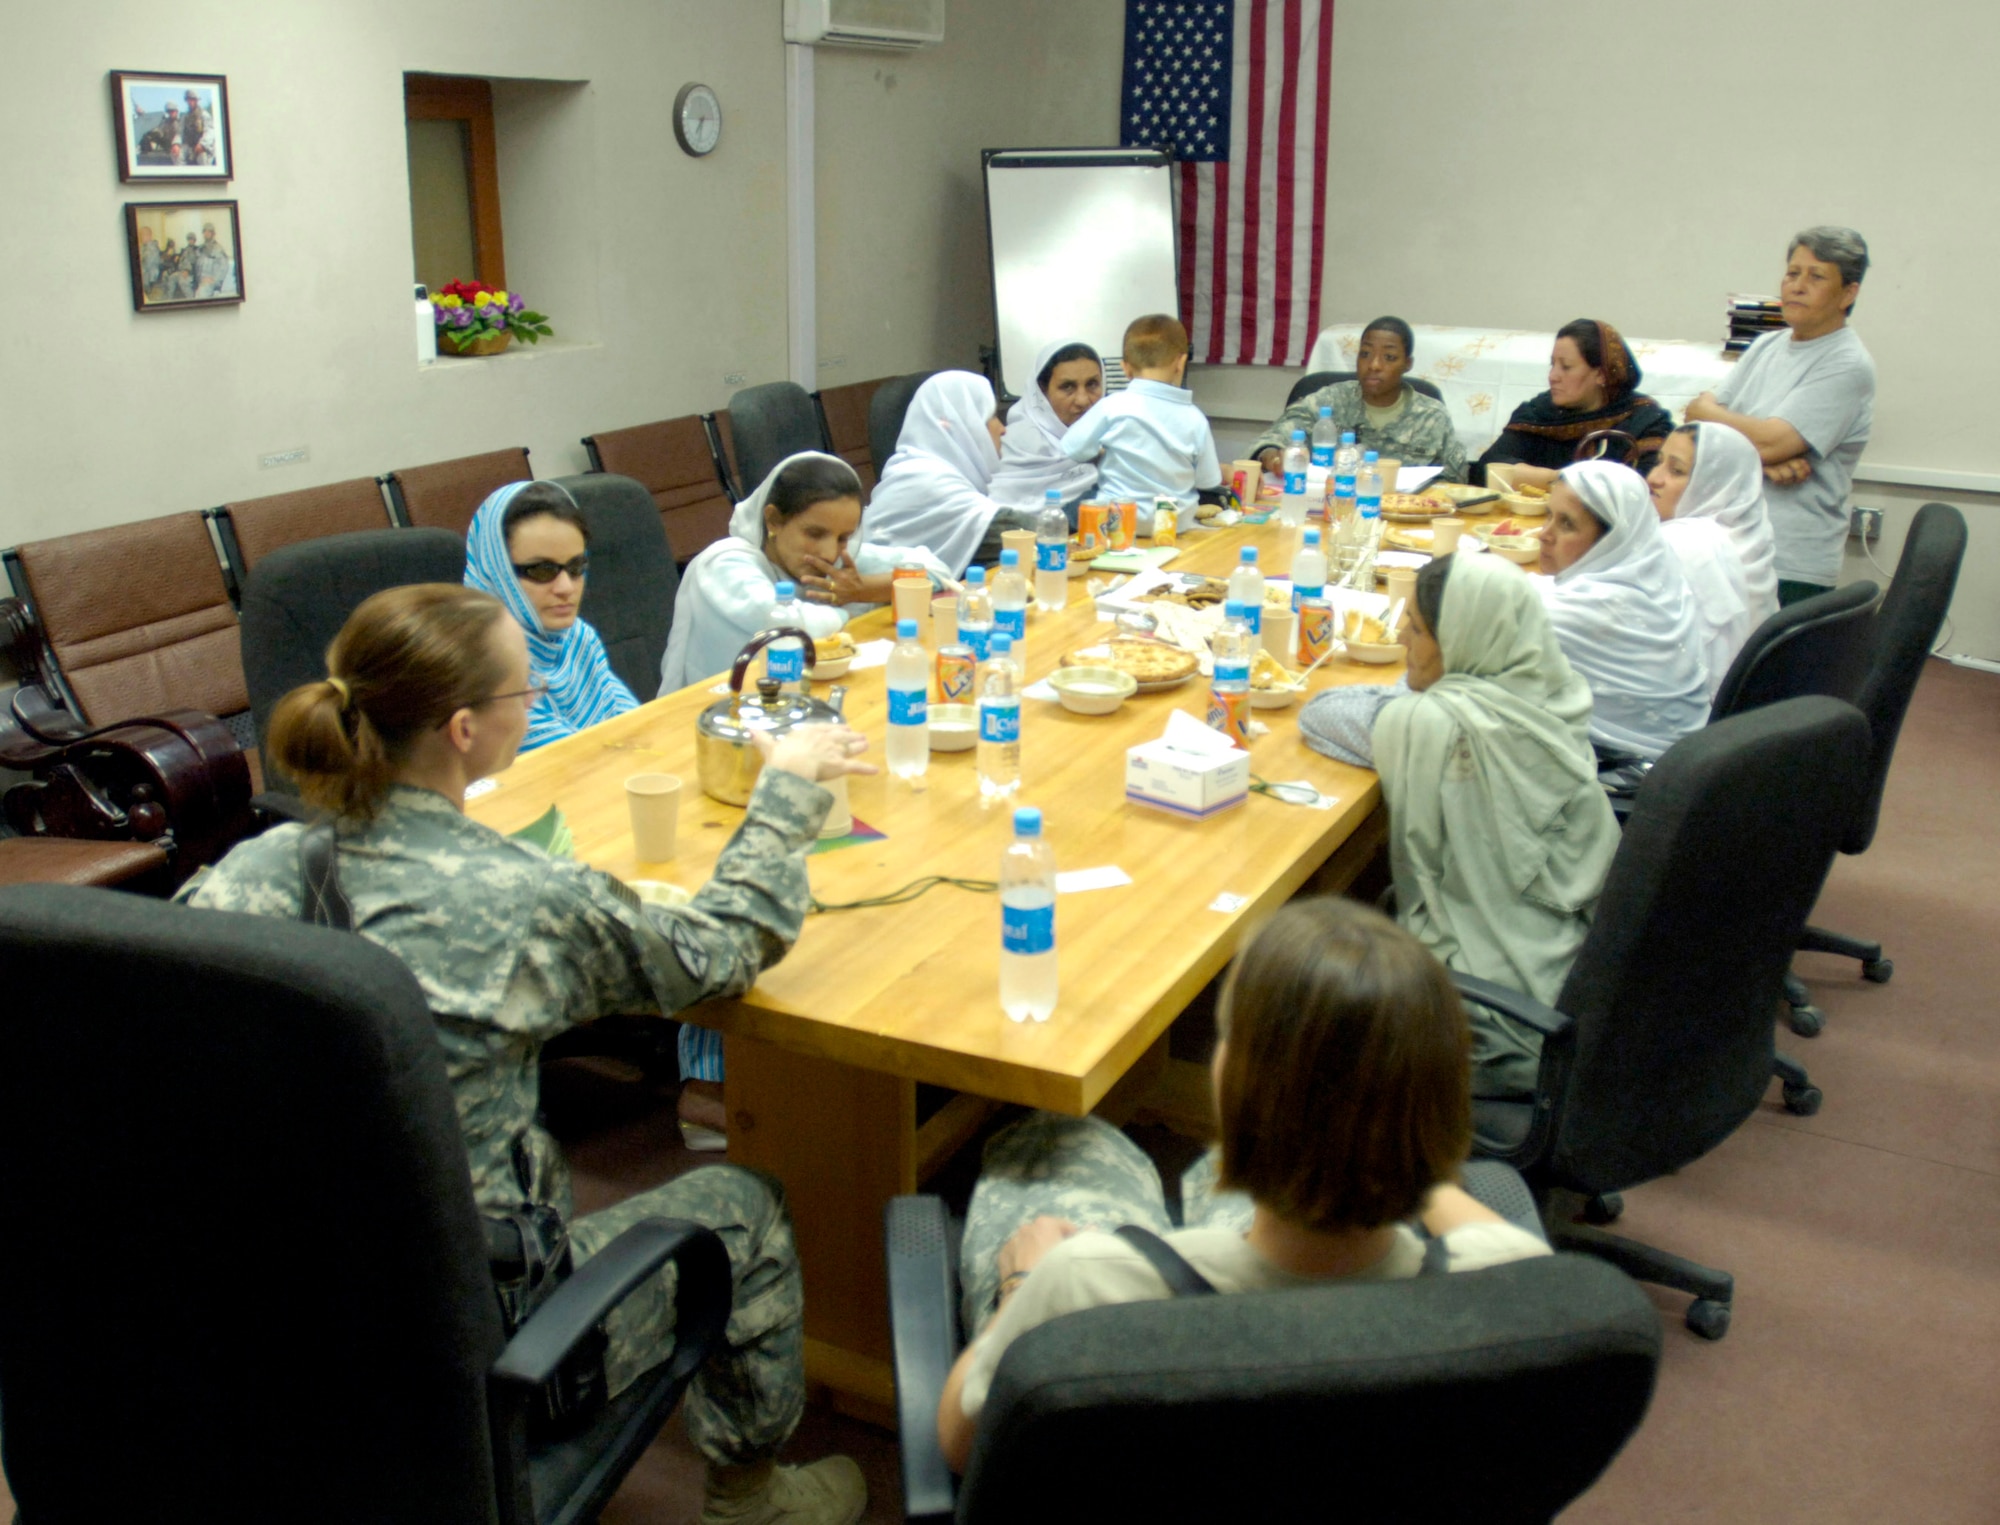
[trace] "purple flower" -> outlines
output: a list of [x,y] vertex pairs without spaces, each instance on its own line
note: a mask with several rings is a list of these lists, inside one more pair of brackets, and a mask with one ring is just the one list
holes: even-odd
[[474,320],[472,310],[461,307],[453,312],[454,327],[463,328],[471,326]]
[[525,309],[525,300],[517,293],[512,293],[507,307],[510,313],[517,314]]
[[496,331],[503,330],[507,327],[507,318],[505,314],[495,311],[489,319],[490,324]]

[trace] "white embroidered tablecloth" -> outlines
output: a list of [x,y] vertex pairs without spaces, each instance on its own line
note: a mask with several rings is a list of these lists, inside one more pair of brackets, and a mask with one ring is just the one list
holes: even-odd
[[[1545,390],[1554,333],[1414,325],[1415,353],[1410,374],[1433,382],[1441,393],[1468,458],[1475,458],[1488,447],[1518,405]],[[1627,338],[1642,372],[1640,390],[1680,417],[1689,400],[1718,386],[1734,361],[1723,355],[1721,345]],[[1308,371],[1353,370],[1364,325],[1343,323],[1322,329],[1307,360]]]

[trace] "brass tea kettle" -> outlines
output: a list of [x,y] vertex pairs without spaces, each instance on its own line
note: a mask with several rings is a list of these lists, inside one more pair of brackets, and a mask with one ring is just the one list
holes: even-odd
[[777,680],[761,678],[754,694],[744,695],[743,684],[754,656],[773,640],[792,636],[803,642],[805,667],[809,669],[817,662],[816,645],[808,633],[798,627],[781,627],[759,633],[735,657],[729,677],[730,697],[713,702],[697,719],[697,762],[699,783],[704,793],[728,805],[746,806],[762,766],[762,757],[752,738],[757,731],[777,736],[801,724],[841,724],[841,714],[831,705],[806,696],[780,694]]

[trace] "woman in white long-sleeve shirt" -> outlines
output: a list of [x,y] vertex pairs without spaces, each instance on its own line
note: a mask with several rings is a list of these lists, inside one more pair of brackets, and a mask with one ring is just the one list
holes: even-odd
[[782,461],[749,498],[735,507],[728,536],[698,553],[680,580],[671,632],[662,665],[662,694],[728,669],[739,649],[766,625],[779,580],[795,583],[804,611],[804,628],[816,639],[838,632],[854,611],[889,600],[889,580],[898,565],[922,564],[935,580],[947,578],[943,566],[925,550],[851,544],[862,522],[861,483],[851,467],[837,457],[806,451]]

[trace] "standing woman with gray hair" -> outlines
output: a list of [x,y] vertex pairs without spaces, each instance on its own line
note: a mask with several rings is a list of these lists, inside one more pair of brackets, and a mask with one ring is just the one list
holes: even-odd
[[1750,346],[1722,386],[1695,399],[1685,410],[1688,423],[1720,423],[1740,432],[1755,446],[1763,464],[1765,501],[1775,542],[1778,600],[1784,605],[1828,590],[1837,583],[1848,525],[1847,503],[1854,470],[1870,436],[1876,376],[1873,358],[1848,323],[1870,262],[1866,241],[1852,229],[1824,225],[1806,229],[1793,238],[1780,290],[1785,331],[1767,334]]

